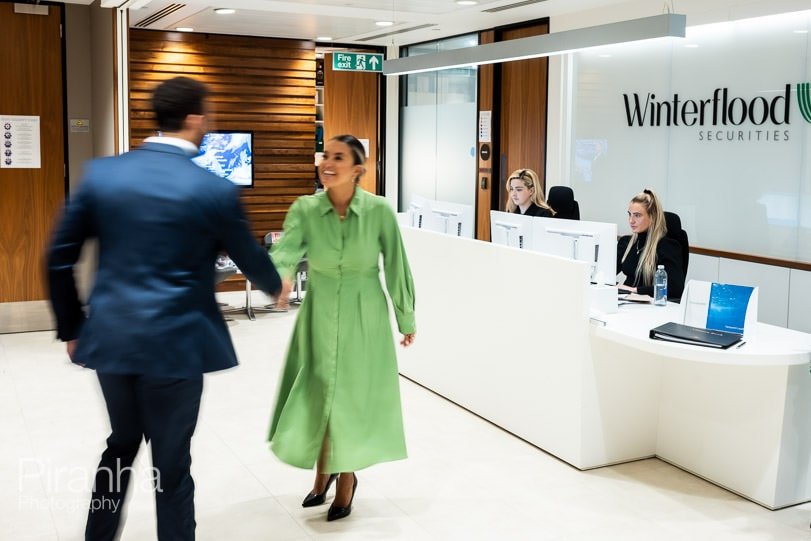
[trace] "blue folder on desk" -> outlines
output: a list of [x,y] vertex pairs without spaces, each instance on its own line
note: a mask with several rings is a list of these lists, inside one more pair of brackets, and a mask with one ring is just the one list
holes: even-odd
[[726,284],[712,283],[709,301],[706,328],[721,331],[743,334],[747,309],[754,287]]

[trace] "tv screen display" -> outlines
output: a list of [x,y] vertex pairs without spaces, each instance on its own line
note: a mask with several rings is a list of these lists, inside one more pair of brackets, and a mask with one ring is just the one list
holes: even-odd
[[221,131],[206,133],[200,146],[200,154],[192,159],[196,164],[240,186],[249,187],[253,186],[252,137],[252,132]]

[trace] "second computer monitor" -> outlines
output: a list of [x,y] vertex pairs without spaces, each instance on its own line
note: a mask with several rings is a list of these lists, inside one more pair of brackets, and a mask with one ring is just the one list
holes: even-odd
[[591,278],[593,282],[608,284],[612,285],[616,284],[617,225],[613,223],[563,220],[552,218],[535,218],[533,225],[533,245],[535,250],[545,253],[588,262],[592,267]]
[[500,211],[490,211],[491,237],[491,243],[522,249],[529,250],[533,250],[533,241],[532,236],[534,218],[516,213],[511,213]]

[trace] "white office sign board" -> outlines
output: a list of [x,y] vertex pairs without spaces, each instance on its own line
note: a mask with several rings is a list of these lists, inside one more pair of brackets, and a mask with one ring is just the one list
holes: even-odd
[[40,116],[0,115],[0,139],[2,146],[0,152],[0,168],[28,168],[37,169],[41,168],[40,121]]
[[610,46],[574,54],[571,93],[571,138],[568,142],[570,172],[569,183],[585,220],[618,223],[620,235],[629,234],[627,211],[630,199],[645,188],[653,188],[661,197],[664,209],[678,214],[693,246],[795,261],[811,261],[811,198],[809,142],[811,138],[811,43],[806,34],[811,28],[811,11],[689,27],[686,40]]
[[492,142],[491,128],[492,120],[492,111],[479,111],[479,143],[488,143]]

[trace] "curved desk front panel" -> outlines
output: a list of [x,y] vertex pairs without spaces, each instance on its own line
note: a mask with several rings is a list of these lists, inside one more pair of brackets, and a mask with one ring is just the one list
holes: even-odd
[[623,306],[618,314],[589,316],[586,264],[482,242],[406,228],[402,230],[417,290],[417,341],[400,355],[401,373],[582,470],[653,456],[657,456],[772,509],[811,500],[811,376],[807,373],[811,352],[811,335],[761,324],[741,349],[720,350],[649,340],[648,331],[660,323],[679,320],[679,307]]

